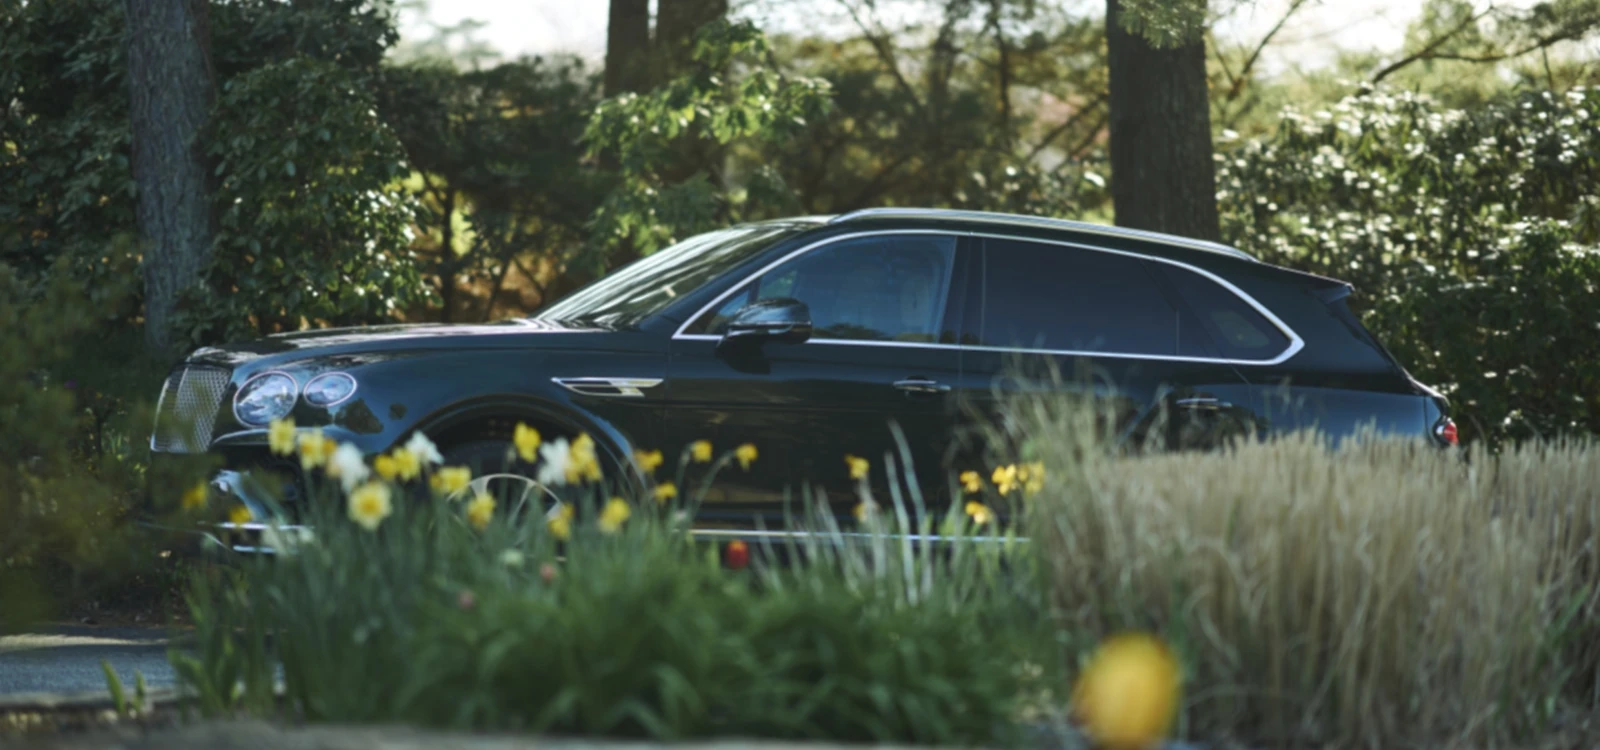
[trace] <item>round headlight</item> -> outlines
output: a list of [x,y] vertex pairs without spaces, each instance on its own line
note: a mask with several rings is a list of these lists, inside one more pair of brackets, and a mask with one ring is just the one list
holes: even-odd
[[234,412],[239,421],[247,425],[261,426],[287,415],[291,412],[298,395],[295,380],[291,377],[281,372],[269,372],[252,378],[240,387],[234,399]]
[[346,373],[332,372],[316,376],[306,383],[303,394],[308,403],[321,407],[327,407],[339,404],[353,396],[357,386],[355,379]]

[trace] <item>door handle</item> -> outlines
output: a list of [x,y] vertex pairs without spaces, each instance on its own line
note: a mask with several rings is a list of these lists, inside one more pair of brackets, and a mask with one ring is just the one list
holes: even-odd
[[951,386],[930,379],[918,377],[913,377],[893,382],[894,387],[909,394],[939,394],[946,393],[951,390]]
[[1175,406],[1186,409],[1208,411],[1222,410],[1232,408],[1232,404],[1212,396],[1195,396],[1175,400]]

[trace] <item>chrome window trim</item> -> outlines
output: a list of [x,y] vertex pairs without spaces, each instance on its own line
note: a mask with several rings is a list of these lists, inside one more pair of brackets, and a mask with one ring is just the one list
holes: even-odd
[[1232,283],[1209,271],[1180,261],[1128,251],[1098,247],[1077,242],[998,234],[949,230],[897,229],[852,233],[813,242],[791,252],[748,275],[687,318],[672,336],[673,340],[720,340],[719,336],[707,334],[685,334],[685,330],[701,317],[755,279],[793,258],[822,246],[859,237],[912,234],[934,234],[1041,243],[1124,256],[1152,262],[1162,263],[1196,273],[1220,285],[1264,317],[1290,339],[1287,348],[1275,357],[1261,360],[1132,353],[1085,350],[1065,350],[938,343],[879,341],[814,338],[804,343],[818,344],[964,350],[1066,356],[1223,364],[1242,366],[1273,366],[1286,361],[1301,351],[1305,345],[1303,338],[1269,309]]
[[949,209],[917,208],[871,208],[858,210],[833,217],[828,223],[839,223],[868,218],[928,218],[1059,229],[1112,237],[1122,237],[1223,254],[1256,263],[1260,261],[1242,250],[1220,243],[1143,230],[1047,217],[1020,214]]

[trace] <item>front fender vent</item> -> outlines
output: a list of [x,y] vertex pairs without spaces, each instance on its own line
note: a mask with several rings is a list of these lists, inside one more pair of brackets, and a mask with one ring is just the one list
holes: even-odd
[[578,377],[576,378],[552,378],[552,381],[578,394],[590,396],[640,398],[645,396],[644,391],[661,383],[662,379],[631,378]]

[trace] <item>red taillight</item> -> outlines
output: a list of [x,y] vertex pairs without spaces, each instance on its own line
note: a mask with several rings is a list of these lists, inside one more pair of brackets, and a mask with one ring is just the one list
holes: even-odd
[[1441,419],[1436,425],[1434,429],[1435,434],[1438,439],[1445,444],[1453,447],[1459,445],[1459,440],[1457,426],[1450,418],[1446,417]]

